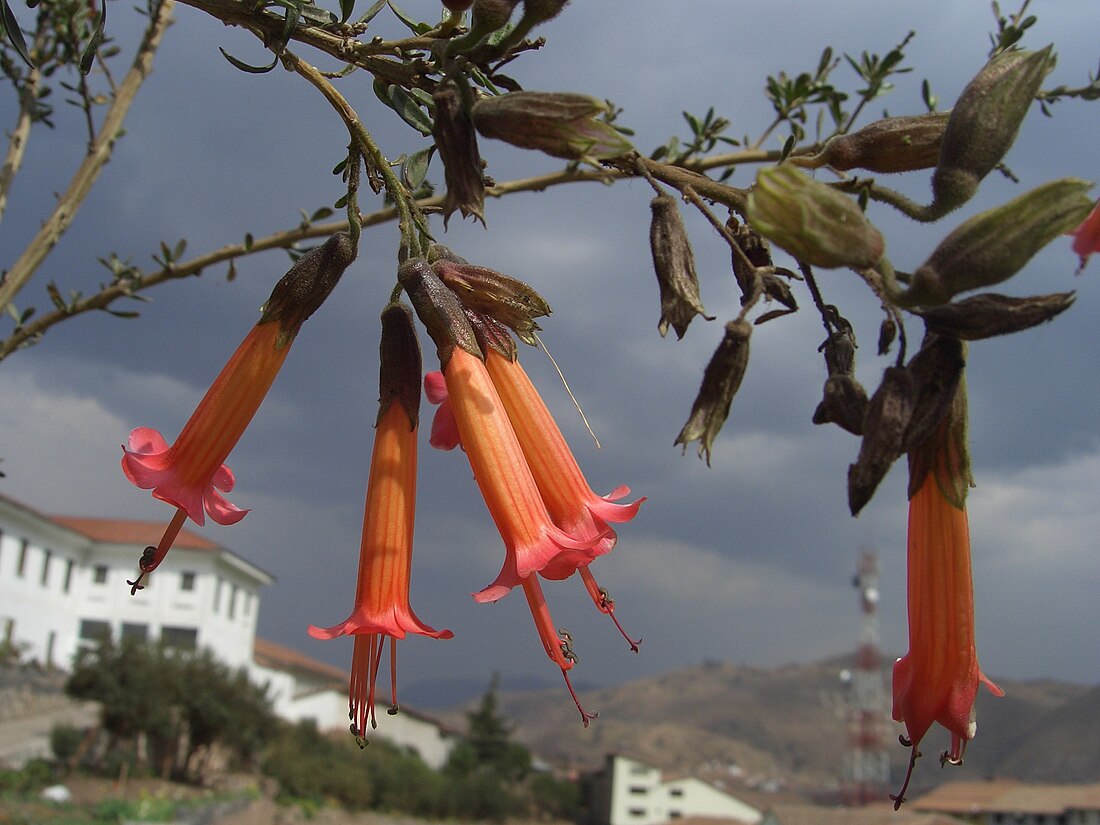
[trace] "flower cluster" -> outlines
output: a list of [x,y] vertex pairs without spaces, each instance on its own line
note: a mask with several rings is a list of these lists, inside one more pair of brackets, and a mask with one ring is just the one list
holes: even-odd
[[[588,569],[593,561],[613,549],[617,537],[610,524],[632,520],[644,499],[619,504],[630,490],[623,486],[602,497],[592,491],[551,414],[518,361],[513,333],[534,344],[535,318],[550,314],[549,305],[526,284],[463,260],[443,247],[432,247],[428,259],[409,259],[399,269],[399,279],[437,347],[441,370],[424,376],[412,311],[397,301],[387,306],[381,316],[380,402],[367,487],[355,605],[347,619],[331,628],[309,627],[310,635],[323,640],[350,634],[355,640],[349,688],[350,729],[362,742],[368,726],[375,727],[376,684],[387,639],[390,643],[391,713],[396,713],[396,642],[410,633],[446,640],[454,633],[425,625],[411,609],[409,599],[416,487],[421,378],[431,401],[438,404],[429,443],[444,450],[461,445],[505,546],[503,567],[494,581],[473,596],[479,602],[497,601],[515,587],[522,587],[546,654],[559,667],[586,726],[592,717],[580,704],[567,673],[577,661],[568,632],[555,628],[539,578],[562,581],[577,572],[598,611],[607,614],[635,652],[639,645],[619,625],[613,600]],[[156,430],[140,427],[132,431],[121,464],[130,481],[178,508],[158,546],[145,548],[131,592],[161,563],[187,518],[203,525],[206,514],[220,524],[234,524],[248,513],[225,500],[235,477],[224,462],[250,422],[274,380],[303,321],[320,305],[356,254],[348,236],[341,233],[301,258],[278,284],[259,321],[215,381],[172,446]]]

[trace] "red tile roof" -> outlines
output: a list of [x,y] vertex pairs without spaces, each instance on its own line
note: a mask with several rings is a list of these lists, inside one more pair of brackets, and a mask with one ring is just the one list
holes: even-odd
[[348,675],[345,670],[319,661],[289,647],[256,637],[254,641],[253,653],[257,664],[279,670],[293,670],[307,673],[325,680],[331,680],[339,683],[338,687],[342,689],[346,686]]
[[985,782],[954,782],[943,785],[910,803],[913,810],[934,811],[972,815],[989,812],[1012,813],[1062,814],[1069,810],[1100,810],[1100,784],[1078,785],[1035,785],[1008,780],[996,780]]
[[[162,536],[168,521],[150,521],[64,516],[46,516],[53,522],[83,535],[97,542],[117,544],[130,544],[144,546],[157,544]],[[223,548],[196,533],[183,528],[172,546],[196,550],[219,550]]]

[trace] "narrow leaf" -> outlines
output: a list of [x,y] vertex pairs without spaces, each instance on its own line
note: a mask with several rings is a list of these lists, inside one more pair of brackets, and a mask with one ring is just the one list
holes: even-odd
[[80,60],[80,70],[82,74],[87,75],[90,71],[96,55],[104,39],[104,30],[106,18],[106,2],[101,3],[101,11],[94,30],[87,46]]
[[254,66],[244,62],[232,56],[223,48],[219,46],[219,50],[226,59],[235,67],[244,72],[259,74],[266,73],[274,69],[278,61],[278,57],[274,56],[271,64],[266,66]]
[[13,46],[27,65],[34,68],[20,27],[6,0],[0,0],[0,34],[6,33]]

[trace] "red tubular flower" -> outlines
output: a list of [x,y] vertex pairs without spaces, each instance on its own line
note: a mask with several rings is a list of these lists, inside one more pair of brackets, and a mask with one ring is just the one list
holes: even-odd
[[366,496],[355,607],[346,621],[328,628],[308,627],[311,637],[328,640],[344,634],[356,636],[349,688],[349,700],[352,732],[358,737],[365,736],[367,723],[375,727],[375,687],[385,640],[390,639],[392,713],[396,711],[396,641],[411,633],[445,639],[454,637],[450,630],[435,630],[420,621],[410,607],[409,596],[416,490],[418,413],[421,360],[410,311],[404,305],[392,304],[383,311],[380,383],[381,407],[379,411]]
[[1074,238],[1072,249],[1080,258],[1079,271],[1083,269],[1092,253],[1100,252],[1100,199],[1086,219],[1074,230],[1070,233]]
[[152,489],[152,495],[178,508],[159,544],[146,549],[140,562],[140,574],[132,584],[132,593],[141,588],[141,579],[160,565],[187,517],[203,526],[206,514],[221,525],[238,523],[248,512],[229,503],[220,492],[230,492],[235,479],[225,460],[253,418],[275,378],[302,323],[320,306],[355,256],[355,249],[346,233],[336,233],[323,244],[302,256],[275,287],[259,320],[215,380],[171,447],[157,430],[140,426],[131,432],[121,463],[125,476],[139,488]]
[[976,734],[974,703],[979,683],[984,683],[994,695],[1003,696],[1003,691],[984,676],[979,667],[975,647],[973,594],[968,523],[964,497],[969,481],[964,436],[959,429],[966,416],[953,413],[910,459],[911,484],[919,485],[910,498],[908,530],[908,608],[910,651],[895,663],[893,673],[893,719],[905,724],[907,737],[901,741],[912,750],[904,785],[894,798],[896,810],[902,804],[923,737],[935,721],[951,734],[950,749],[941,753],[941,763],[961,764],[967,743]]

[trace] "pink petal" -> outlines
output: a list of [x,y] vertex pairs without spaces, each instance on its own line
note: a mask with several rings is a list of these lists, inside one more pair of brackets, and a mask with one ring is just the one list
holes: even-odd
[[[223,525],[231,525],[237,523],[243,519],[250,510],[239,508],[231,503],[211,486],[205,494],[203,503],[205,510],[216,523]],[[232,477],[230,477],[229,488],[232,488]],[[200,525],[204,522],[196,520]],[[228,469],[223,465],[223,469]]]
[[127,452],[149,455],[162,453],[168,450],[169,446],[159,431],[152,428],[138,427],[131,431],[128,440],[129,448]]
[[444,377],[442,371],[433,371],[425,374],[424,379],[424,385],[425,393],[432,404],[436,405],[440,404],[447,399],[448,394]]
[[452,450],[462,443],[450,398],[444,397],[433,418],[429,442],[433,448],[444,450]]

